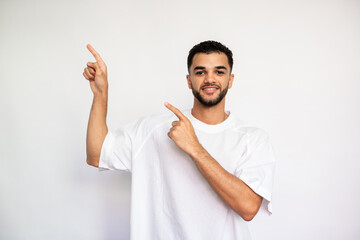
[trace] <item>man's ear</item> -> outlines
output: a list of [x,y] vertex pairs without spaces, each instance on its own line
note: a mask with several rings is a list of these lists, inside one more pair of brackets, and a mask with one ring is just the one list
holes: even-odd
[[228,86],[229,90],[232,86],[234,78],[234,74],[231,74],[229,80],[229,88]]
[[188,86],[189,89],[192,89],[191,84],[191,79],[189,74],[186,75]]

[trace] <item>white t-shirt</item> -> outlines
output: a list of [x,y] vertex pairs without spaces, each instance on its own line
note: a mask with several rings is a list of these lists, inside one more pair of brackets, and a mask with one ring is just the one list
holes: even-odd
[[[173,120],[178,120],[174,114],[163,114],[144,118],[132,124],[127,125],[117,131],[108,133],[103,144],[99,164],[99,169],[123,170],[132,172],[131,221],[131,239],[136,240],[151,239],[180,240],[238,239],[237,240],[251,239],[246,222],[219,197],[201,174],[190,157],[175,145],[173,141],[167,136]],[[224,122],[216,125],[208,125],[193,117],[190,110],[182,111],[190,120],[200,143],[219,164],[229,172],[242,180],[257,193],[264,198],[262,207],[271,212],[270,204],[275,162],[271,145],[267,134],[261,129],[248,126],[231,114]]]

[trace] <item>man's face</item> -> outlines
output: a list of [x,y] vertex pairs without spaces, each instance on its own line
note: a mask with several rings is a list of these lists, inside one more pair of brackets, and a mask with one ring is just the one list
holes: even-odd
[[202,105],[210,107],[216,105],[221,102],[226,94],[228,89],[231,88],[233,82],[234,76],[230,71],[230,65],[229,67],[227,56],[223,53],[219,53],[215,52],[210,54],[200,53],[196,54],[193,58],[192,64],[189,70],[189,75],[187,75],[187,79],[189,88],[192,89],[194,96]]

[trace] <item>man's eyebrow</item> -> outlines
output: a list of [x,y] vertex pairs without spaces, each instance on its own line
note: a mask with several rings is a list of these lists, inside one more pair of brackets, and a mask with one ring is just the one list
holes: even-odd
[[193,69],[196,70],[202,70],[206,68],[202,66],[201,66],[197,66]]
[[224,66],[217,66],[214,68],[219,69],[223,69],[227,70],[228,69]]

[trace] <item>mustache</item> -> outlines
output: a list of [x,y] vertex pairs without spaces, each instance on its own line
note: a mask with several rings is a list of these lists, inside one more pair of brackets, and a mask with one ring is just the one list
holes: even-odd
[[220,85],[214,84],[205,84],[200,87],[201,89],[205,87],[214,87],[221,88]]

